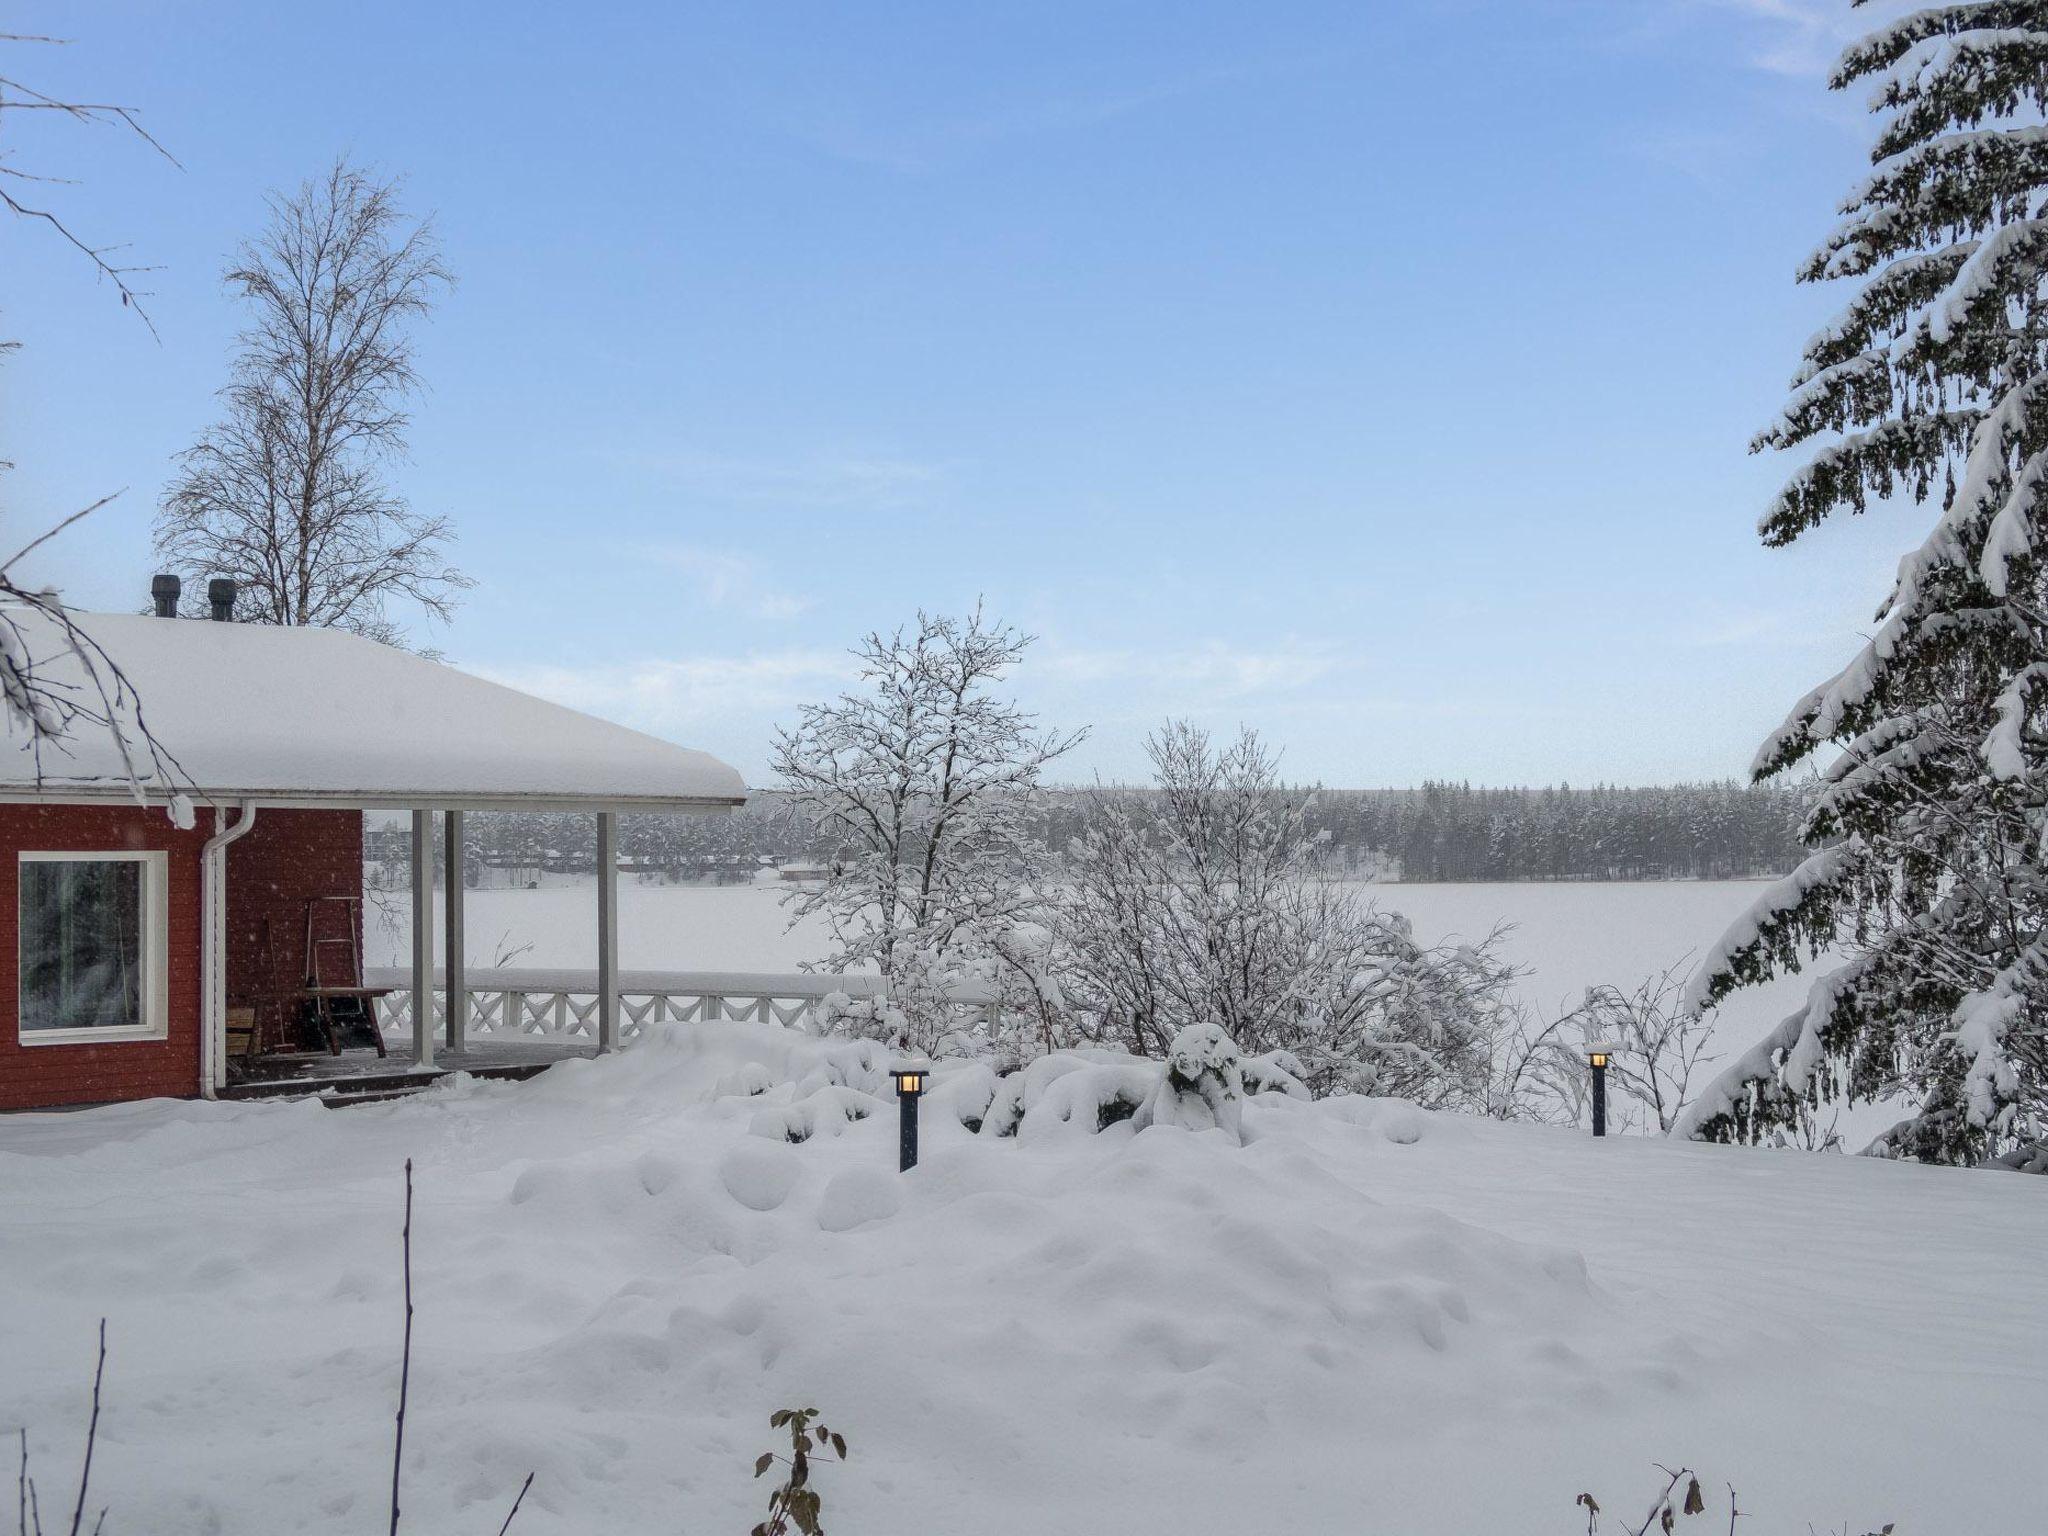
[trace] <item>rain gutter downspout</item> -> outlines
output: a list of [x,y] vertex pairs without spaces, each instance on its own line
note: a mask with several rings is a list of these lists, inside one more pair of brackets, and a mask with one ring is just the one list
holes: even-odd
[[225,1040],[227,977],[226,848],[251,830],[258,811],[254,800],[239,801],[240,817],[231,825],[223,825],[225,812],[217,806],[215,812],[216,831],[201,849],[202,956],[201,1059],[200,1094],[209,1101],[217,1097]]

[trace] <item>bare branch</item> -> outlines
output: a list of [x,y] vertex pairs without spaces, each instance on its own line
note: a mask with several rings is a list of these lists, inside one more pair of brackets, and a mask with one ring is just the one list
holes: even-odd
[[[65,218],[52,209],[26,204],[0,186],[0,207],[15,217],[44,225],[87,260],[99,278],[113,285],[123,306],[133,310],[155,338],[159,335],[141,300],[149,295],[131,285],[130,278],[154,267],[117,263],[108,257],[122,246],[94,244],[77,233]],[[50,112],[83,124],[116,127],[134,135],[173,166],[180,164],[167,148],[143,127],[135,108],[110,103],[70,101],[34,88],[10,76],[0,76],[0,114],[23,111]],[[61,46],[68,40],[25,34],[0,34],[0,44]],[[68,184],[67,179],[5,167],[0,170],[14,179],[51,185]]]

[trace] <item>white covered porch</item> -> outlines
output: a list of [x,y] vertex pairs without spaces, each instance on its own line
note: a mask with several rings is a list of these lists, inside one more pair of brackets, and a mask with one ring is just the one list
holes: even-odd
[[[595,816],[599,870],[590,910],[598,954],[587,1041],[561,1042],[562,1048],[609,1050],[620,1040],[618,827],[621,814],[717,814],[746,803],[742,776],[719,759],[340,630],[93,613],[76,617],[122,678],[122,740],[149,741],[154,755],[134,760],[106,733],[90,733],[58,761],[23,755],[0,787],[7,798],[128,805],[140,798],[211,827],[200,853],[197,936],[199,977],[197,1090],[209,1098],[230,1087],[228,851],[273,810],[410,813],[413,910],[407,991],[427,997],[437,983],[467,997],[463,915],[465,816],[486,811],[564,811]],[[482,1060],[469,1054],[467,1009],[457,1008],[438,1023],[433,1009],[420,1009],[399,1048],[366,1051],[379,1078],[403,1070],[417,1077]],[[260,1023],[252,1032],[247,1075],[289,1075],[285,1064],[262,1068]],[[365,974],[343,987],[305,979],[311,997],[369,990]],[[445,952],[436,954],[434,911],[437,895],[445,910]],[[436,892],[436,847],[446,876]]]

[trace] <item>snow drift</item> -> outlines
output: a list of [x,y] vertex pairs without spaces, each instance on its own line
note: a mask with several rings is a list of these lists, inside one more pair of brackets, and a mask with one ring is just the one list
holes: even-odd
[[[2048,1217],[2029,1180],[1861,1161],[1583,1137],[1434,1115],[1395,1101],[1251,1093],[1238,1106],[1238,1133],[1121,1121],[1013,1137],[969,1128],[1012,1083],[972,1064],[942,1070],[924,1109],[924,1162],[899,1177],[882,1058],[869,1046],[731,1024],[668,1028],[614,1059],[566,1064],[525,1085],[454,1081],[421,1099],[337,1114],[316,1106],[159,1104],[0,1121],[0,1424],[26,1423],[46,1477],[73,1466],[97,1318],[107,1315],[112,1354],[95,1480],[113,1533],[344,1531],[381,1519],[398,1366],[400,1163],[416,1159],[416,1339],[406,1467],[408,1529],[492,1530],[526,1471],[538,1473],[519,1524],[526,1532],[746,1529],[758,1515],[750,1469],[773,1408],[814,1403],[854,1443],[851,1460],[818,1472],[834,1536],[971,1528],[983,1532],[1567,1529],[1581,1487],[1634,1499],[1658,1457],[1736,1481],[1763,1531],[1845,1518],[1993,1528],[2034,1504],[2018,1473],[2047,1370],[2048,1305],[2036,1280]],[[1131,1069],[1106,1060],[1043,1076],[1024,1125],[1071,1080]]]

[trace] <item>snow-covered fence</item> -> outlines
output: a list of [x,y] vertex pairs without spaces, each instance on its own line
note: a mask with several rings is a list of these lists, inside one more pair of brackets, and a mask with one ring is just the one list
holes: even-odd
[[[754,1021],[811,1029],[823,999],[835,993],[854,1000],[884,998],[887,990],[879,976],[845,974],[654,971],[621,970],[618,981],[621,1039],[637,1038],[651,1023]],[[594,970],[507,967],[466,969],[467,1037],[597,1038],[598,973]],[[370,986],[393,989],[377,1003],[378,1023],[386,1036],[409,1036],[413,1017],[412,973],[406,968],[371,968],[365,978]],[[964,1012],[984,1011],[994,1005],[991,997],[959,989],[952,1000]],[[444,1026],[447,1008],[445,983],[432,993],[433,1022]]]

